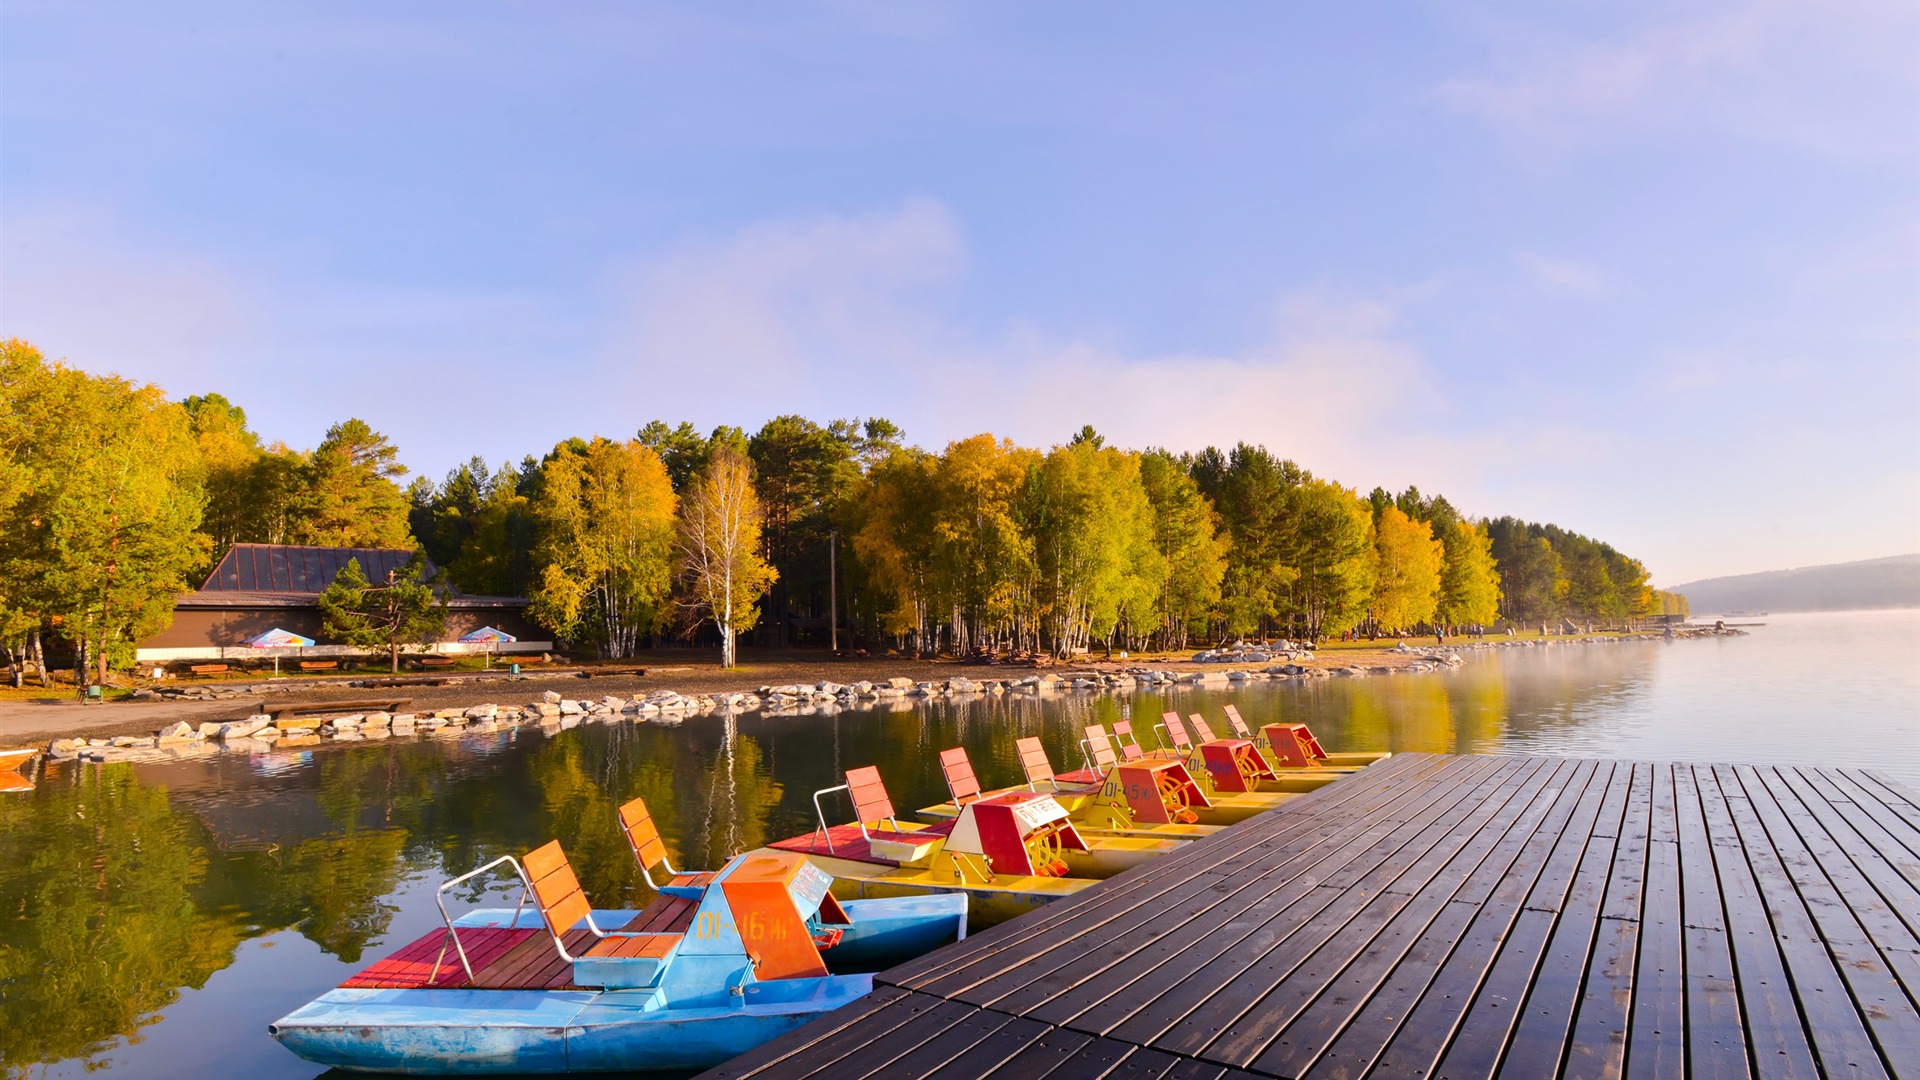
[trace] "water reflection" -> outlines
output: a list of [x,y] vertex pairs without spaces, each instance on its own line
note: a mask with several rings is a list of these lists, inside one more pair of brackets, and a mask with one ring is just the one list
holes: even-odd
[[[902,815],[946,797],[936,751],[965,745],[984,784],[1009,785],[1021,777],[1014,740],[1038,735],[1058,770],[1078,766],[1081,729],[1126,719],[1145,733],[1168,708],[1216,717],[1229,699],[1253,722],[1306,721],[1333,750],[1474,752],[1513,750],[1877,765],[1911,783],[1920,777],[1920,711],[1910,663],[1861,666],[1839,695],[1810,683],[1780,657],[1806,657],[1807,641],[1789,634],[1722,642],[1541,650],[1478,659],[1446,674],[1300,681],[1236,691],[980,697],[869,710],[695,718],[680,725],[587,725],[551,736],[525,731],[153,765],[51,765],[37,791],[0,797],[0,1064],[8,1074],[69,1075],[107,1064],[146,1076],[195,1075],[211,1062],[263,1078],[315,1074],[264,1036],[264,1024],[378,954],[434,925],[433,885],[453,872],[560,837],[596,907],[637,906],[651,898],[617,825],[615,808],[635,795],[646,798],[679,867],[712,869],[732,854],[813,827],[813,791],[840,783],[845,767],[878,764]],[[1847,738],[1823,749],[1792,738],[1819,701],[1845,701]],[[1896,660],[1914,660],[1920,618],[1909,618],[1874,639],[1896,642]]]

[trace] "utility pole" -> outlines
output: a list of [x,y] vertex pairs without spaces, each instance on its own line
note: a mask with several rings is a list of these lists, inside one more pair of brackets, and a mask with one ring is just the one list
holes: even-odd
[[829,559],[829,588],[830,648],[834,653],[838,653],[837,632],[837,530],[830,530]]

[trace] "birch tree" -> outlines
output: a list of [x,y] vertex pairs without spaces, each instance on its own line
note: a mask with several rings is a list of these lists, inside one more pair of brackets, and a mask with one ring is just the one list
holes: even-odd
[[728,446],[716,451],[682,499],[677,545],[687,592],[682,601],[700,621],[712,619],[722,639],[722,666],[729,669],[737,664],[736,635],[752,628],[758,613],[758,603],[778,574],[761,556],[762,516],[748,460]]

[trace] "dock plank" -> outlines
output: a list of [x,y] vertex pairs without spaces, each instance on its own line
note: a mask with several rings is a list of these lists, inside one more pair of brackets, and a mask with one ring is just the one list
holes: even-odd
[[1816,821],[1791,796],[1782,797],[1783,784],[1774,769],[1745,766],[1736,769],[1751,804],[1813,920],[1826,950],[1832,955],[1879,1052],[1895,1076],[1920,1076],[1920,1015],[1863,924],[1866,913],[1884,908],[1870,891],[1842,896],[1809,845],[1809,838],[1823,835]]
[[1583,987],[1564,1054],[1562,1080],[1602,1080],[1624,1074],[1626,1043],[1632,1008],[1643,894],[1647,873],[1652,804],[1653,765],[1638,762],[1632,766],[1625,809],[1613,847],[1613,858]]
[[1855,770],[1405,753],[1043,909],[877,977],[875,994],[735,1060],[711,1075],[1144,1080],[1511,1080],[1683,1076],[1706,1080],[1920,1076],[1920,912],[1920,798],[1887,778]]
[[[1523,818],[1450,894],[1443,894],[1441,881],[1430,884],[1425,904],[1412,904],[1395,919],[1405,927],[1390,926],[1357,961],[1319,992],[1315,1003],[1270,1044],[1254,1063],[1255,1069],[1282,1075],[1302,1075],[1326,1054],[1364,1006],[1395,973],[1413,975],[1416,968],[1437,974],[1445,958],[1439,944],[1460,941],[1488,909],[1484,902],[1489,896],[1517,911],[1581,805],[1597,806],[1598,798],[1586,799],[1596,763],[1580,762],[1557,790],[1551,787],[1551,809],[1533,821]],[[1388,1043],[1397,1028],[1377,1031],[1379,1047]]]
[[1828,949],[1759,816],[1745,784],[1733,766],[1721,764],[1713,770],[1745,852],[1800,1011],[1817,1061],[1826,1075],[1881,1077],[1890,1075],[1843,980],[1835,956]]

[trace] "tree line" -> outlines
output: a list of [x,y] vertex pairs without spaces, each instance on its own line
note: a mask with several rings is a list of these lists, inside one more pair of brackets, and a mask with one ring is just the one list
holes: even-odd
[[1191,453],[1113,448],[1090,427],[1045,450],[982,434],[926,451],[885,418],[817,422],[781,415],[754,431],[651,422],[627,439],[568,438],[541,456],[491,467],[480,455],[436,481],[407,477],[396,446],[358,418],[336,423],[310,452],[261,440],[240,407],[216,393],[169,401],[159,389],[48,362],[23,341],[0,342],[0,644],[36,650],[44,633],[68,643],[100,678],[168,619],[173,598],[235,542],[418,548],[465,593],[529,597],[531,616],[569,646],[617,658],[668,639],[717,634],[728,662],[741,632],[769,644],[824,640],[831,625],[853,646],[962,654],[982,650],[1069,654],[1088,648],[1175,649],[1232,638],[1400,634],[1513,622],[1605,621],[1684,611],[1684,599],[1649,588],[1647,568],[1608,545],[1554,525],[1465,516],[1441,496],[1352,490],[1249,443]]

